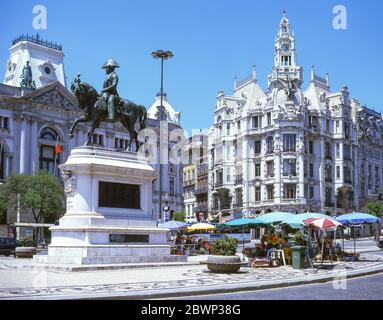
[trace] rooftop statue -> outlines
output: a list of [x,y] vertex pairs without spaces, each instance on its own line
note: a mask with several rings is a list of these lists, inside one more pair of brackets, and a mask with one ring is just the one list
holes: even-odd
[[287,96],[287,100],[289,101],[293,101],[294,95],[297,90],[297,89],[293,80],[288,76],[287,76],[286,80],[281,78],[278,78],[279,81],[282,82],[285,87],[285,92]]
[[31,66],[30,68],[30,63],[28,60],[23,68],[20,78],[22,79],[20,83],[20,86],[24,88],[35,88],[35,84],[33,80]]
[[[110,59],[101,67],[106,70],[107,76],[104,82],[101,96],[94,87],[87,83],[81,83],[80,74],[78,74],[71,84],[71,90],[76,97],[80,108],[84,110],[84,115],[75,120],[69,131],[70,137],[73,137],[74,130],[79,123],[87,122],[91,122],[91,129],[85,145],[91,145],[94,132],[99,126],[101,122],[106,121],[114,123],[119,122],[128,130],[130,137],[128,147],[129,151],[137,151],[139,147],[138,137],[138,133],[135,129],[136,122],[140,123],[138,131],[146,128],[147,110],[143,105],[138,105],[131,101],[120,98],[117,92],[118,77],[114,69],[119,67],[115,60]],[[134,140],[136,149],[132,150],[132,144]]]

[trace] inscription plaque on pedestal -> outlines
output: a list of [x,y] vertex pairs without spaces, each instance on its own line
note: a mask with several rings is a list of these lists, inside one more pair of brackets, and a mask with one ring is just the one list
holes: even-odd
[[114,243],[149,243],[149,235],[131,234],[112,234],[110,235],[109,236],[109,242]]
[[99,207],[115,208],[132,209],[140,209],[140,185],[117,183],[99,181]]

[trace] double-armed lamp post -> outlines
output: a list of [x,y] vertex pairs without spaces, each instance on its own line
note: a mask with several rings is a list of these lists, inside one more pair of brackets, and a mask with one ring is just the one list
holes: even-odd
[[163,87],[163,70],[164,60],[168,60],[174,56],[172,52],[170,51],[157,50],[157,51],[152,52],[152,54],[153,58],[162,60],[161,61],[161,76],[160,99],[160,104],[157,116],[158,121],[159,137],[159,193],[159,218],[162,218],[162,163],[161,154],[162,152],[161,147],[162,143],[161,138],[161,125],[163,110],[163,94],[164,96]]

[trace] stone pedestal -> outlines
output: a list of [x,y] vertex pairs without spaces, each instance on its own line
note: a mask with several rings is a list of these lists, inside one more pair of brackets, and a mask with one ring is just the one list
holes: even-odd
[[156,178],[157,173],[145,158],[130,152],[118,152],[102,148],[90,147],[81,147],[73,149],[66,163],[59,167],[64,178],[64,186],[67,199],[67,212],[60,220],[59,225],[51,228],[52,236],[52,242],[48,249],[48,256],[34,256],[35,263],[64,264],[100,264],[185,261],[184,257],[170,255],[170,247],[167,243],[166,234],[168,230],[158,228],[156,219],[153,215],[152,202],[152,181]]

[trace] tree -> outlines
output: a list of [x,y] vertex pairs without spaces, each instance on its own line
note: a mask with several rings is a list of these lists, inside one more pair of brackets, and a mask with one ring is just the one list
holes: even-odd
[[369,201],[364,205],[366,212],[377,217],[381,219],[380,223],[378,224],[377,241],[379,241],[382,227],[383,211],[383,202],[381,201]]
[[4,184],[0,186],[0,209],[5,208],[15,208],[19,205],[20,209],[29,210],[31,211],[36,223],[44,222],[54,222],[61,213],[63,213],[63,200],[64,198],[63,189],[59,179],[53,176],[46,171],[41,171],[34,175],[24,175],[26,174],[16,175],[13,174],[7,178]]
[[184,212],[174,212],[172,218],[173,221],[176,221],[185,222],[186,218],[186,213]]

